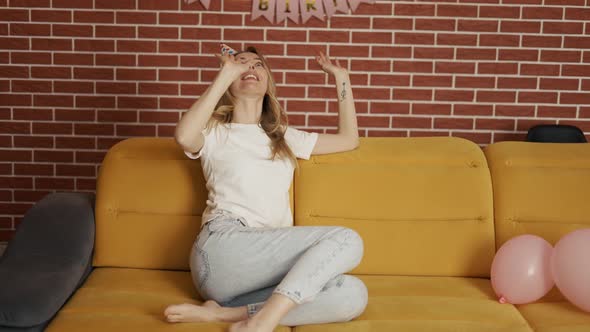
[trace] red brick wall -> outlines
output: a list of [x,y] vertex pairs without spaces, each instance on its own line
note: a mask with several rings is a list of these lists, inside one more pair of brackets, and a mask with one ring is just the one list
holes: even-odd
[[180,115],[203,92],[216,73],[218,64],[213,55],[221,39],[236,48],[253,44],[265,53],[273,67],[280,97],[293,125],[319,132],[334,132],[337,124],[336,92],[331,79],[320,70],[313,58],[319,49],[346,62],[350,69],[361,136],[462,136],[483,145],[504,140],[522,140],[529,126],[542,123],[575,124],[590,134],[590,0],[495,0],[395,2],[379,1],[374,5],[362,4],[355,14],[339,14],[326,23],[313,18],[304,26],[290,22],[274,25],[262,18],[250,21],[250,0],[211,0],[211,8],[205,11],[198,2],[188,6],[177,0],[0,0],[0,214],[0,242],[9,240],[25,212],[44,195],[54,191],[94,191],[98,166],[111,145],[130,136],[154,136],[171,137]]

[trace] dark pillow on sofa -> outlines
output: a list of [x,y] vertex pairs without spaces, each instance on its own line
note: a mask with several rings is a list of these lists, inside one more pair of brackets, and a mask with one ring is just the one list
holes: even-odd
[[30,327],[14,327],[0,326],[0,332],[43,332],[47,326],[49,322],[47,322],[42,324]]
[[10,327],[17,328],[27,328],[45,324],[55,315],[67,300],[83,282],[91,270],[95,228],[94,223],[94,194],[78,193],[53,193],[46,196],[27,211],[13,238],[9,243],[4,254],[0,260],[0,284],[2,288],[0,295],[0,330]]

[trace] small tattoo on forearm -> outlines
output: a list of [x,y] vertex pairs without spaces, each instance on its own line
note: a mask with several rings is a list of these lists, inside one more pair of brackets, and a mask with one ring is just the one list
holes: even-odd
[[343,87],[341,93],[341,101],[345,101],[344,100],[346,96],[346,91],[345,82],[343,82]]

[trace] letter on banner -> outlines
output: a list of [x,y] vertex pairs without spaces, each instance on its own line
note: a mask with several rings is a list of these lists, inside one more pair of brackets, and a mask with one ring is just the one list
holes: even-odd
[[324,13],[322,3],[321,1],[311,0],[300,0],[300,6],[302,19],[302,23],[306,23],[312,16],[316,17],[323,21],[324,21]]
[[251,20],[256,19],[263,15],[271,24],[272,23],[275,15],[275,0],[252,0],[252,15]]
[[290,19],[295,23],[299,24],[299,0],[277,0],[276,5],[276,10],[277,10],[276,14],[277,19],[276,23],[282,22],[286,17]]

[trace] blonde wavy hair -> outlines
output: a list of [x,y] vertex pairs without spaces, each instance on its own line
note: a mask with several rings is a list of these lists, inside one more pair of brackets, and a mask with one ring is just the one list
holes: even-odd
[[[251,52],[259,56],[268,75],[268,82],[267,91],[264,97],[261,116],[260,125],[271,140],[271,148],[272,154],[271,159],[274,160],[277,156],[282,159],[286,158],[291,161],[295,169],[299,171],[299,166],[295,155],[289,147],[284,137],[285,132],[288,125],[288,116],[280,104],[276,97],[276,84],[272,75],[270,67],[262,54],[253,46],[248,46],[246,50],[240,51],[235,54],[236,58],[240,53]],[[228,88],[217,104],[214,111],[206,125],[209,129],[220,124],[227,124],[232,121],[235,97]]]

